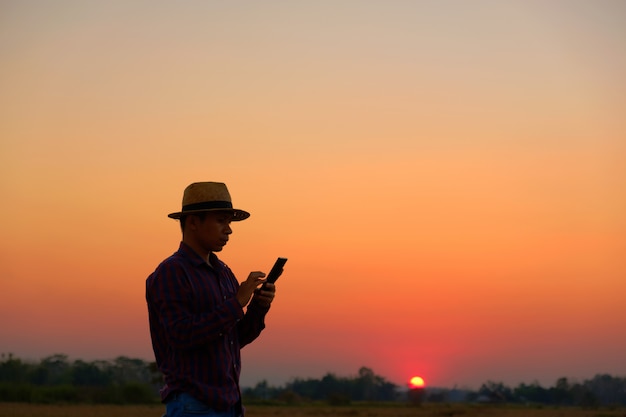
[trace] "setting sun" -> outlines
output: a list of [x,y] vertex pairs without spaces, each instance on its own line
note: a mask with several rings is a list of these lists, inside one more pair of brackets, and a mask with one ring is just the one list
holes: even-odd
[[425,386],[425,382],[423,378],[418,376],[415,376],[411,378],[409,382],[411,388],[422,388]]

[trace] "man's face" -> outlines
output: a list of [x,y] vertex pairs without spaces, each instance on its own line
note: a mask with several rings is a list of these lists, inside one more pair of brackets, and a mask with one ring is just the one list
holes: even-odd
[[206,213],[206,217],[202,220],[195,215],[190,225],[194,235],[194,239],[201,248],[207,252],[216,252],[221,251],[228,241],[232,230],[230,226],[233,216],[231,212],[225,211],[212,211]]

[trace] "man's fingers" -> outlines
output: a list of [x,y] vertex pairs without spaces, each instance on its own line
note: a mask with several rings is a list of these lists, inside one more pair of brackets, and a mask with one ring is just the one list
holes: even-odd
[[259,282],[265,277],[265,273],[259,271],[255,271],[250,273],[247,280],[250,281],[255,282]]

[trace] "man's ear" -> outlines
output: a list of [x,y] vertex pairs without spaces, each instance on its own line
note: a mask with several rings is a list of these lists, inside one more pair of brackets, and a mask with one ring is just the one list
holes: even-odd
[[197,230],[199,222],[199,217],[192,214],[188,216],[186,222],[186,226],[188,226],[190,230]]

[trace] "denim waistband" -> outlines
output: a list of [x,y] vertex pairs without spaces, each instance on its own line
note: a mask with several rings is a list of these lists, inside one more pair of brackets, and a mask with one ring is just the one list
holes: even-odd
[[[221,416],[242,416],[244,411],[241,401],[225,410],[219,410],[208,404],[202,402],[192,395],[185,392],[177,391],[169,394],[164,401],[168,410],[170,406],[177,407],[182,406],[186,408],[187,406],[195,404],[204,404],[200,408],[204,409],[204,405],[210,413]],[[179,401],[180,405],[170,403]]]

